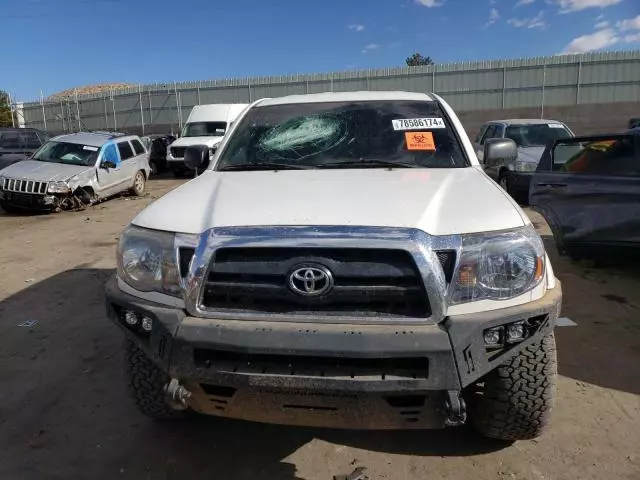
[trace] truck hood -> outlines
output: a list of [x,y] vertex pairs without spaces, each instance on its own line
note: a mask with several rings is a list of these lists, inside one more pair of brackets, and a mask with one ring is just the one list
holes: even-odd
[[208,147],[212,147],[216,145],[222,141],[223,137],[221,136],[204,136],[200,137],[183,137],[176,140],[169,146],[174,147],[184,147],[196,145],[207,145]]
[[0,171],[0,175],[18,179],[31,180],[44,182],[55,181],[65,181],[77,175],[93,170],[94,166],[84,166],[68,165],[59,163],[43,162],[32,160],[25,160],[20,162],[15,163]]
[[518,156],[517,160],[522,162],[533,163],[537,164],[540,160],[546,147],[540,146],[534,146],[530,147],[518,147]]
[[523,226],[527,221],[525,215],[511,198],[481,171],[475,168],[453,169],[404,169],[394,170],[372,169],[229,172],[207,171],[200,176],[166,195],[149,206],[132,221],[136,225],[152,229],[197,234],[214,227],[233,226],[335,226],[339,225],[417,228],[434,235],[444,235],[499,230]]

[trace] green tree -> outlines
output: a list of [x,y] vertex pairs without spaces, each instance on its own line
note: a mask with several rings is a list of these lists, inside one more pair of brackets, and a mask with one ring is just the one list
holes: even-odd
[[420,54],[416,52],[412,56],[406,58],[406,62],[407,66],[416,66],[431,65],[434,63],[430,57],[425,57]]
[[13,125],[12,120],[12,115],[9,100],[9,96],[5,91],[0,90],[0,127],[10,127]]

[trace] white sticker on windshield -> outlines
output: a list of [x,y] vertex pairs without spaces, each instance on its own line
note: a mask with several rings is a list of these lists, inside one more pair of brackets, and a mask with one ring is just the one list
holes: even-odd
[[89,146],[83,146],[83,150],[94,151],[92,152],[98,151],[98,149],[97,147]]
[[224,135],[225,131],[224,129],[220,129],[218,128],[214,131],[217,133],[223,133]]
[[547,125],[549,126],[547,127],[552,128],[559,128],[561,129],[565,127],[561,124],[556,123],[552,123]]
[[435,128],[446,128],[444,122],[442,118],[415,118],[413,119],[396,119],[392,120],[393,129],[397,131],[409,130],[413,130]]

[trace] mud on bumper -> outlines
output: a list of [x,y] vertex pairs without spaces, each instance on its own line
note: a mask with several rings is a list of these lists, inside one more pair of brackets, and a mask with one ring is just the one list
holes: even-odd
[[[121,292],[114,277],[107,284],[107,311],[110,318],[171,377],[179,379],[192,393],[189,406],[202,413],[273,423],[356,428],[442,428],[452,416],[447,403],[465,388],[529,344],[538,340],[552,329],[560,311],[561,291],[560,284],[539,300],[525,305],[477,314],[449,317],[442,324],[415,326],[319,324],[236,320],[219,320],[190,317],[183,310],[152,303]],[[521,320],[531,321],[530,336],[520,343],[489,350],[485,347],[483,333],[485,329]],[[153,327],[149,335],[137,327],[130,327],[123,321],[126,310],[152,319]]]

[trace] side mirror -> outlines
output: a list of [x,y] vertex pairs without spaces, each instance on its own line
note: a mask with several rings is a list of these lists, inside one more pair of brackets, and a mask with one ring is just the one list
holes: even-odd
[[101,168],[106,169],[112,169],[116,168],[116,166],[115,162],[108,160],[103,160],[100,166]]
[[517,144],[512,139],[504,138],[494,138],[485,140],[484,151],[484,165],[491,168],[506,165],[515,161],[518,155]]
[[205,145],[195,145],[193,146],[188,146],[185,151],[184,156],[184,162],[187,167],[191,169],[196,171],[201,170],[207,167],[209,163],[209,147]]

